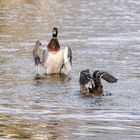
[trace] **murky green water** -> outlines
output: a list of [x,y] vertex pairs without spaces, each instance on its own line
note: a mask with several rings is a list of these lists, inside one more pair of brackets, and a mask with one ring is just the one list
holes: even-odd
[[[12,140],[21,139],[44,140],[117,140],[136,140],[140,139],[140,55],[140,0],[86,0],[35,0],[1,0],[0,3],[0,139],[4,140],[8,139]],[[59,41],[62,48],[69,44],[73,51],[73,68],[71,72],[68,76],[64,75],[58,76],[45,76],[40,79],[35,79],[34,66],[32,55],[32,51],[35,41],[39,39],[45,47],[51,36],[53,26],[57,26],[59,30]],[[120,80],[115,84],[109,84],[103,81],[105,92],[112,93],[112,96],[104,97],[95,99],[84,97],[80,94],[78,80],[79,76],[79,72],[88,67],[92,72],[98,69],[107,71],[115,76]]]

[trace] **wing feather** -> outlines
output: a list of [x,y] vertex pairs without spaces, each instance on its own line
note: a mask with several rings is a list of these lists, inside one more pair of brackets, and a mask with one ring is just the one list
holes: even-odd
[[98,70],[93,73],[93,77],[94,79],[98,77],[99,77],[110,83],[116,83],[117,82],[117,78],[116,78],[107,72],[103,71],[100,71]]
[[89,71],[89,69],[85,69],[87,70],[82,70],[80,73],[79,82],[81,85],[85,85],[89,83],[91,81],[92,77]]
[[43,66],[47,58],[48,54],[48,50],[46,49],[43,50],[42,59],[42,64]]
[[68,47],[65,47],[64,51],[63,49],[64,63],[64,68],[66,71],[70,71],[71,70],[72,62],[72,52],[71,48],[67,46]]

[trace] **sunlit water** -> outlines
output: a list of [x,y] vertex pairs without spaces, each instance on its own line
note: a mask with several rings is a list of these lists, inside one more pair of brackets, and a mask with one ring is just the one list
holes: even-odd
[[[0,139],[4,140],[9,139],[14,140],[18,139],[49,140],[126,140],[136,140],[140,139],[140,0],[9,0],[1,0],[0,3]],[[44,76],[40,79],[35,79],[34,65],[32,55],[32,51],[36,40],[40,40],[45,47],[51,37],[51,31],[54,26],[58,27],[59,33],[59,41],[62,48],[69,44],[73,51],[73,68],[69,75]],[[79,91],[79,87],[78,80],[80,71],[89,68],[92,72],[98,69],[107,71],[119,79],[117,84],[110,84],[103,81],[104,91],[112,94],[112,96],[97,98],[91,98],[83,97]]]

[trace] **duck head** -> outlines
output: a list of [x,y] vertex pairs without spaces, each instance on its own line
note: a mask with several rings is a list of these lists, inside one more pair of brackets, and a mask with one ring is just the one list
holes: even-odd
[[52,36],[53,38],[57,38],[58,31],[57,27],[54,27],[52,32]]

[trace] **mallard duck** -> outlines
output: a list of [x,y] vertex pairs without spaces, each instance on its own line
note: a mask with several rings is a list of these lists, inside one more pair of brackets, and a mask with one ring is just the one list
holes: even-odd
[[[56,27],[53,28],[52,37],[47,46],[47,48],[43,49],[45,48],[41,47],[41,43],[36,42],[35,49],[34,47],[33,54],[34,60],[36,65],[40,66],[41,65],[43,66],[45,70],[45,74],[58,74],[62,72],[63,69],[66,73],[70,71],[72,64],[72,52],[71,48],[67,46],[62,50],[60,47],[58,39],[57,40],[58,31]],[[41,54],[39,54],[39,50],[41,50]]]
[[89,96],[103,96],[106,94],[103,91],[103,85],[101,83],[101,78],[110,83],[116,83],[117,81],[117,79],[113,76],[107,72],[103,71],[97,70],[92,74],[94,75],[91,75],[89,69],[85,69],[87,70],[82,70],[80,73],[79,82],[80,86],[80,90],[84,95]]

